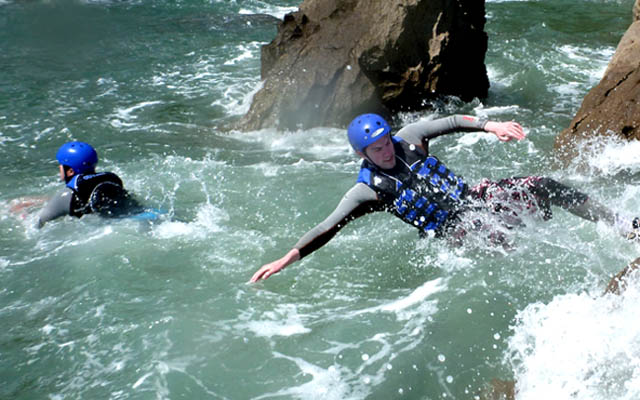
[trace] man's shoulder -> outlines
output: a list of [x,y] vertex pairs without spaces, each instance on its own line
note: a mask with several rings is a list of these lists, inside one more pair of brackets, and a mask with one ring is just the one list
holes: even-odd
[[76,181],[76,185],[80,185],[85,182],[93,184],[98,184],[102,182],[111,182],[123,186],[123,183],[120,177],[116,174],[112,172],[108,171],[104,171],[91,174],[85,174],[79,175]]
[[373,174],[373,172],[371,168],[363,162],[360,169],[356,182],[356,184],[359,183],[363,183],[367,185],[371,185],[371,178]]
[[66,186],[56,192],[49,200],[50,201],[54,200],[55,199],[67,199],[73,194],[73,190]]
[[344,198],[348,200],[354,204],[360,204],[366,202],[375,201],[379,200],[376,191],[369,185],[363,182],[357,182],[345,193]]
[[82,174],[78,176],[78,179],[88,180],[92,179],[96,179],[115,178],[120,179],[118,175],[113,172],[109,171],[100,171],[102,172],[97,172],[89,174]]
[[48,200],[39,214],[39,219],[38,226],[43,226],[47,222],[56,218],[70,214],[71,207],[71,203],[73,196],[73,192],[69,187],[64,187]]

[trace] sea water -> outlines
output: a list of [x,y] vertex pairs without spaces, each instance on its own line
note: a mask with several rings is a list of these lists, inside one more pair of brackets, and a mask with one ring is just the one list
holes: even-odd
[[[640,246],[620,239],[610,227],[585,221],[557,209],[549,222],[530,221],[527,227],[511,233],[512,251],[476,245],[454,248],[438,240],[421,240],[414,230],[386,213],[370,215],[348,224],[328,245],[265,282],[248,284],[249,277],[262,265],[283,255],[305,232],[328,215],[355,180],[359,165],[340,128],[316,128],[304,131],[225,132],[220,127],[246,112],[260,84],[260,46],[274,38],[277,20],[299,5],[291,0],[172,1],[4,0],[0,2],[0,361],[0,399],[478,399],[493,379],[517,382],[517,399],[640,399],[640,352],[637,286],[620,296],[601,296],[609,279],[640,254]],[[505,144],[482,132],[438,137],[431,150],[470,182],[542,173],[574,186],[625,215],[639,215],[640,167],[637,144],[608,141],[567,168],[558,169],[553,150],[554,137],[571,121],[587,92],[599,81],[621,37],[631,21],[632,0],[550,0],[528,1],[490,0],[486,3],[489,46],[486,61],[491,83],[489,98],[465,103],[455,99],[434,102],[431,110],[395,116],[394,125],[459,113],[520,122],[529,136],[522,142]],[[61,219],[35,229],[36,209],[14,214],[8,209],[16,197],[49,196],[60,189],[54,151],[68,139],[92,142],[100,154],[99,170],[115,171],[143,203],[169,212],[157,221],[104,220],[93,216]]]

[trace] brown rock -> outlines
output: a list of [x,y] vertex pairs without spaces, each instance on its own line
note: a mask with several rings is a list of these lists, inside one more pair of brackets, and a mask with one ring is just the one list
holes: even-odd
[[633,21],[637,21],[640,20],[640,0],[636,0],[634,4],[633,11]]
[[605,294],[610,293],[618,295],[625,290],[629,276],[632,273],[640,268],[640,258],[637,258],[611,279],[605,291]]
[[486,389],[479,397],[483,400],[515,400],[515,382],[497,379],[493,379],[490,383]]
[[598,136],[613,136],[626,139],[640,139],[640,21],[636,21],[630,27],[621,40],[611,61],[600,83],[587,94],[578,112],[572,121],[570,127],[561,132],[556,139],[555,148],[559,150],[562,158],[571,159],[577,155],[576,144],[586,139],[591,139]]
[[285,16],[279,27],[277,37],[262,49],[262,69],[263,87],[254,97],[250,110],[241,120],[238,127],[243,130],[253,130],[268,127],[286,129],[307,128],[315,126],[344,126],[356,115],[363,112],[385,113],[423,108],[425,100],[441,95],[455,95],[465,100],[486,96],[489,86],[484,60],[487,47],[487,37],[484,31],[484,0],[305,0],[298,11]]

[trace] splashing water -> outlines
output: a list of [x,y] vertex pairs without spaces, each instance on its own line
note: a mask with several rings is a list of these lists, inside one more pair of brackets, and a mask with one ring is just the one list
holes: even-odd
[[[541,397],[608,400],[638,398],[638,331],[632,322],[639,290],[633,284],[623,296],[600,296],[609,278],[637,257],[638,245],[621,240],[609,226],[587,222],[557,209],[549,222],[529,220],[526,227],[509,232],[512,250],[476,245],[453,247],[439,240],[422,240],[402,222],[382,212],[352,222],[322,249],[261,284],[246,283],[260,265],[278,258],[330,211],[354,182],[360,161],[350,152],[342,129],[317,128],[305,131],[224,133],[218,127],[244,113],[259,86],[260,47],[276,34],[276,21],[300,2],[267,0],[191,2],[137,1],[22,2],[0,1],[0,231],[0,324],[0,398],[47,398],[358,399],[375,398],[476,399],[492,379],[515,380],[518,400]],[[464,103],[452,98],[432,103],[434,110],[397,115],[396,124],[460,113],[521,122],[528,134],[527,141],[504,144],[481,132],[440,137],[430,149],[472,184],[488,178],[543,174],[572,185],[627,216],[638,215],[637,144],[609,141],[562,172],[553,168],[553,139],[569,122],[587,91],[597,83],[630,19],[631,1],[491,1],[486,2],[489,48],[486,61],[492,85],[488,99]],[[60,188],[54,156],[59,145],[72,138],[89,141],[100,151],[99,169],[115,171],[142,202],[169,212],[156,222],[64,218],[36,230],[34,213],[16,216],[8,210],[13,199],[24,196],[48,196]]]

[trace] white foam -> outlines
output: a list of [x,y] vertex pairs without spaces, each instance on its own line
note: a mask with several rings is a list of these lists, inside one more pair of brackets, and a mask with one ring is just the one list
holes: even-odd
[[443,241],[433,240],[421,240],[416,243],[416,253],[421,255],[422,258],[416,263],[419,265],[436,265],[447,273],[451,273],[469,268],[475,265],[474,259],[464,256],[465,252],[464,248],[453,248]]
[[116,110],[116,115],[125,120],[129,120],[134,119],[137,117],[132,113],[143,108],[164,103],[161,101],[146,101],[134,105],[127,108],[121,108]]
[[56,328],[52,325],[48,324],[44,326],[40,329],[44,335],[50,335],[55,329]]
[[578,145],[578,152],[579,156],[572,162],[573,168],[583,174],[585,173],[584,166],[585,162],[592,171],[587,171],[589,175],[615,175],[623,172],[632,173],[636,173],[640,172],[640,157],[636,156],[640,153],[640,142],[636,141],[629,141],[610,136],[605,138],[601,136],[589,141],[586,141]]
[[222,96],[214,101],[211,105],[214,106],[219,106],[225,109],[229,115],[244,115],[249,111],[254,95],[263,87],[263,83],[261,80],[258,84],[252,85],[254,87],[247,92],[245,89],[244,85],[232,84],[227,87]]
[[167,221],[162,223],[155,228],[152,235],[157,238],[164,239],[186,238],[191,239],[204,239],[208,237],[212,234],[223,230],[223,223],[229,220],[229,215],[223,210],[217,207],[207,203],[202,206],[198,211],[195,220],[191,222],[171,221]]
[[255,58],[256,50],[255,48],[251,48],[245,45],[242,45],[237,47],[240,54],[235,57],[224,62],[224,65],[234,65],[238,63],[248,59]]
[[601,69],[602,67],[606,67],[609,61],[615,52],[615,48],[611,47],[602,47],[596,48],[583,46],[569,45],[565,44],[558,47],[555,49],[570,59],[582,64],[587,64],[590,66],[590,70],[597,69]]
[[600,172],[606,175],[611,175],[616,174],[622,171],[626,171],[634,173],[640,172],[640,157],[637,156],[640,154],[640,142],[636,141],[622,141],[610,140],[604,147],[601,152],[597,152],[588,162]]
[[530,305],[517,314],[514,334],[508,341],[509,354],[507,360],[513,367],[517,384],[518,400],[549,398],[557,399],[596,400],[640,399],[640,326],[637,322],[640,297],[637,279],[635,284],[621,296],[609,295],[603,297],[586,293],[556,296],[549,304],[537,303]]
[[[476,144],[481,141],[485,141],[491,143],[496,143],[499,139],[495,135],[489,134],[485,132],[471,132],[464,135],[458,136],[457,141],[458,145],[464,147],[470,147]],[[456,146],[451,148],[452,153],[461,149]]]
[[504,115],[511,115],[521,110],[519,105],[496,106],[490,107],[485,107],[482,103],[474,108],[474,112],[481,117],[490,117]]
[[261,13],[271,15],[279,19],[283,19],[285,14],[299,10],[298,7],[289,7],[265,6],[263,7],[257,7],[251,10],[247,9],[240,9],[238,13],[244,15],[257,14]]
[[[70,240],[47,239],[41,234],[44,231],[60,229],[61,225],[66,222],[70,224],[77,223],[76,221],[61,221],[56,224],[48,224],[42,229],[38,229],[35,220],[38,216],[34,214],[31,218],[35,218],[27,225],[27,236],[39,237],[36,247],[39,255],[23,261],[16,261],[11,263],[14,265],[25,265],[40,260],[49,258],[67,248],[79,247],[81,248],[86,247],[90,243],[101,240],[113,234],[114,230],[111,225],[102,227],[95,229],[91,232],[84,232],[82,239]],[[99,218],[94,216],[85,216],[86,220],[92,217]]]
[[[287,397],[304,399],[341,400],[347,398],[353,398],[353,394],[349,384],[342,377],[341,370],[334,366],[323,368],[308,362],[301,358],[297,357],[292,357],[279,353],[274,353],[275,357],[288,360],[296,364],[302,374],[312,378],[308,381],[299,385],[280,390],[275,393],[266,393],[254,399],[264,399]],[[364,398],[364,395],[359,395],[358,398]]]
[[126,128],[134,128],[136,127],[140,129],[142,128],[136,121],[138,117],[135,112],[144,108],[164,103],[161,101],[145,101],[126,108],[122,108],[116,109],[114,113],[108,116],[110,125],[115,128],[121,129]]
[[611,47],[597,48],[571,45],[563,45],[552,49],[557,53],[552,57],[556,59],[551,66],[541,65],[539,67],[546,71],[550,78],[549,90],[556,92],[559,96],[557,103],[561,103],[553,108],[565,110],[558,105],[565,107],[573,107],[575,102],[575,97],[584,97],[585,93],[598,83],[602,78],[610,60],[614,53],[615,48]]
[[417,320],[436,313],[438,309],[436,300],[426,301],[430,296],[446,289],[446,282],[441,278],[426,282],[406,296],[384,304],[359,310],[349,314],[348,318],[350,319],[357,316],[370,313],[385,312],[394,313],[399,320],[405,321],[415,319]]
[[153,375],[153,373],[149,372],[148,372],[138,379],[132,386],[133,389],[135,389],[139,387],[146,379]]
[[[348,156],[353,153],[345,137],[344,130],[335,128],[320,127],[304,131],[300,131],[284,133],[271,129],[249,132],[233,137],[237,140],[250,143],[260,143],[269,150],[277,154],[290,153],[313,155],[313,159],[329,159],[338,156]],[[354,154],[354,161],[356,157]]]
[[417,288],[406,297],[378,307],[381,311],[392,312],[399,312],[422,302],[430,296],[443,290],[446,288],[446,284],[442,278],[438,278],[431,281],[425,282],[424,284]]
[[286,337],[310,332],[312,331],[304,326],[303,319],[298,313],[297,306],[293,304],[279,304],[273,311],[269,311],[261,314],[261,319],[251,319],[236,326],[236,331],[244,331],[248,330],[252,332],[257,336],[270,338],[276,336],[282,336]]

